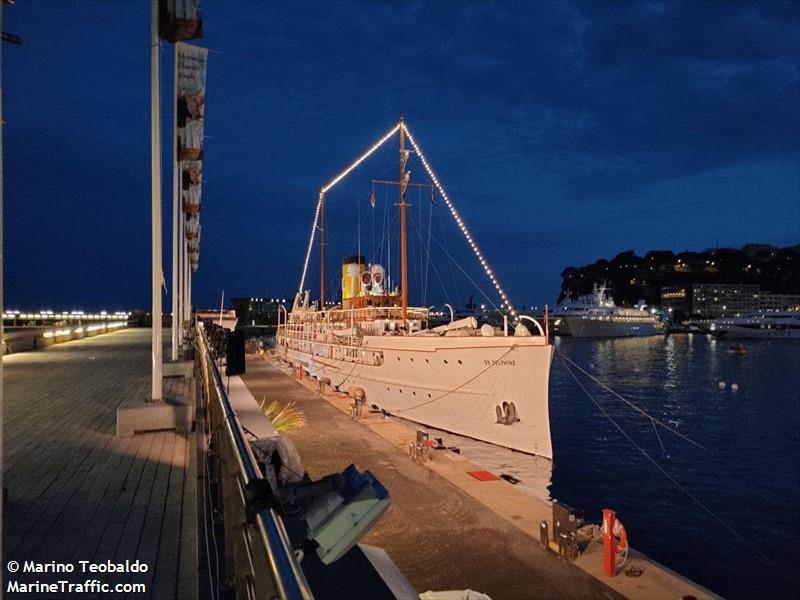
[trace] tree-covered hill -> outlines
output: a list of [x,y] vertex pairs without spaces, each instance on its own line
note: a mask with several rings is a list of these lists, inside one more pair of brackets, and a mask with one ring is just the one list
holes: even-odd
[[642,298],[651,306],[660,304],[660,287],[701,283],[745,283],[760,284],[762,290],[775,293],[800,294],[800,245],[781,248],[759,244],[749,244],[740,249],[720,248],[697,252],[675,252],[662,250],[652,250],[642,257],[638,256],[632,251],[621,252],[611,260],[600,259],[589,265],[578,267],[569,266],[563,270],[559,302],[568,297],[573,298],[591,292],[594,283],[606,282],[617,304],[632,305]]

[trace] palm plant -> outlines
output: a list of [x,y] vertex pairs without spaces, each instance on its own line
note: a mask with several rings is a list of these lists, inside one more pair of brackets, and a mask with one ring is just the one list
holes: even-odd
[[297,408],[294,401],[282,405],[276,399],[268,404],[265,395],[259,405],[263,412],[270,420],[275,430],[279,433],[284,433],[298,428],[304,425],[306,421],[304,413]]

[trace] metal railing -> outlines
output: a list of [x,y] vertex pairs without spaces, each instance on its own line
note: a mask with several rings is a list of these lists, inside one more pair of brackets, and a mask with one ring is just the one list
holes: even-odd
[[313,600],[313,596],[291,545],[281,517],[272,508],[263,508],[252,500],[254,491],[270,485],[263,477],[253,453],[229,401],[222,379],[203,327],[198,325],[197,345],[206,410],[212,436],[215,470],[222,507],[225,537],[226,578],[235,585],[237,598],[247,598],[255,600],[278,598],[282,600]]

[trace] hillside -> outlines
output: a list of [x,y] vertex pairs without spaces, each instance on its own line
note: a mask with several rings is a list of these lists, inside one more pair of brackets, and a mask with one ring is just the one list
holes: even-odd
[[660,305],[660,287],[698,283],[745,283],[760,284],[762,290],[775,293],[800,294],[800,245],[781,248],[760,244],[749,244],[740,249],[720,248],[697,252],[679,252],[653,250],[641,257],[630,251],[621,252],[611,260],[599,259],[591,264],[579,267],[569,266],[562,271],[562,281],[559,302],[568,297],[573,298],[591,292],[594,283],[606,282],[617,304],[632,305],[642,298],[650,305]]

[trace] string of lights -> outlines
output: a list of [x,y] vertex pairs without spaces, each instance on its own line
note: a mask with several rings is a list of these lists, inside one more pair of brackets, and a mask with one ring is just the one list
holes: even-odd
[[318,228],[318,224],[322,202],[324,195],[340,181],[356,168],[379,148],[399,130],[400,124],[398,123],[378,141],[345,169],[341,172],[328,183],[321,188],[316,208],[315,214],[308,245],[302,275],[298,292],[302,293],[304,289],[307,272],[316,232]]
[[404,122],[402,126],[407,136],[423,166],[442,197],[455,220],[484,270],[500,296],[503,305],[515,319],[517,317],[517,313],[474,239],[428,162],[407,126]]
[[457,210],[447,194],[406,124],[401,121],[372,146],[329,182],[321,188],[316,207],[315,214],[308,245],[298,292],[303,292],[316,232],[318,228],[321,208],[325,194],[377,150],[402,127],[428,175],[442,197],[465,238],[487,276],[500,296],[502,306],[516,319],[517,313],[489,264]]

